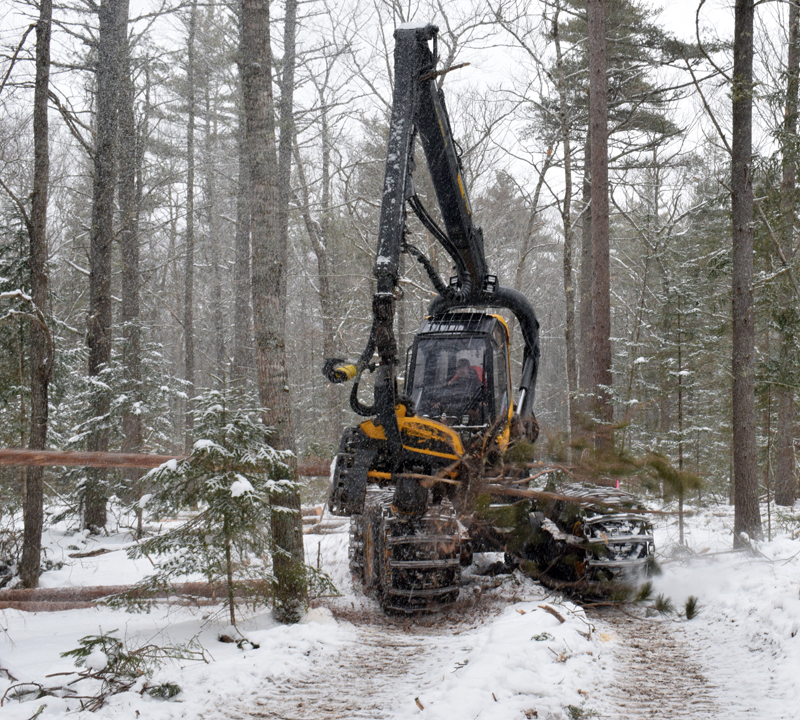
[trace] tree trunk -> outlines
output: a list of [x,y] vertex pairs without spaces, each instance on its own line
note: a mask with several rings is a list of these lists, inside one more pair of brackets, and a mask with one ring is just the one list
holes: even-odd
[[[332,269],[331,249],[328,234],[329,192],[323,191],[321,218],[318,222],[312,218],[310,194],[299,150],[295,144],[294,150],[299,189],[297,203],[314,253],[317,259],[317,273],[323,337],[323,358],[335,357],[336,351],[334,318],[338,315],[331,281]],[[325,405],[330,427],[326,437],[331,442],[337,441],[342,432],[340,401],[334,387],[330,385],[325,388]],[[322,177],[323,187],[329,180],[330,151],[327,135],[326,122],[322,123]]]
[[[321,88],[319,94],[321,113],[320,121],[321,141],[321,180],[322,184],[320,221],[318,225],[319,231],[315,248],[318,260],[320,299],[322,305],[323,345],[323,357],[327,359],[336,356],[337,346],[335,334],[337,311],[335,284],[333,280],[333,262],[331,240],[331,159],[332,145],[328,115],[328,109],[324,92]],[[332,444],[331,450],[335,453],[343,427],[339,392],[329,384],[326,388],[326,401],[329,420],[329,431],[327,438]]]
[[563,282],[566,309],[565,318],[565,335],[568,414],[570,441],[578,429],[578,422],[576,410],[576,398],[578,373],[576,355],[575,330],[575,279],[573,275],[573,255],[574,235],[571,216],[572,186],[572,163],[567,91],[564,71],[559,29],[559,8],[557,8],[553,22],[553,36],[556,53],[556,74],[560,102],[559,117],[562,144],[564,153],[564,194],[561,212],[564,231],[563,267]]
[[[88,375],[96,378],[110,364],[112,333],[111,277],[114,210],[117,170],[118,96],[120,86],[119,49],[126,33],[127,17],[122,17],[124,7],[120,0],[101,0],[99,8],[99,26],[97,44],[96,140],[94,163],[92,220],[90,234],[90,293],[87,341],[88,349]],[[104,470],[90,470],[87,474],[84,496],[84,526],[95,530],[105,525],[107,493]],[[91,411],[94,418],[106,417],[110,409],[110,395],[98,386],[92,394]],[[88,451],[107,451],[109,440],[108,429],[103,424],[91,432],[88,442]]]
[[[36,30],[36,74],[34,96],[34,174],[29,228],[31,286],[32,298],[40,319],[44,322],[46,316],[48,281],[46,269],[47,254],[47,212],[49,181],[49,154],[48,101],[52,15],[52,0],[41,0],[39,17]],[[48,388],[52,365],[51,341],[46,328],[32,322],[30,329],[31,403],[31,420],[29,448],[38,450],[46,448],[48,412]],[[37,588],[41,561],[41,541],[43,521],[43,468],[30,468],[26,474],[23,541],[20,574],[22,585],[27,588]]]
[[211,290],[211,297],[214,343],[214,363],[218,386],[224,386],[227,358],[223,312],[222,273],[223,254],[219,221],[220,211],[217,198],[217,159],[219,131],[218,126],[219,108],[216,99],[212,102],[210,72],[206,72],[204,79],[205,111],[205,202],[207,213],[208,236],[206,262],[212,269]]
[[580,269],[579,303],[580,339],[578,355],[579,369],[579,384],[580,396],[578,404],[582,436],[588,434],[592,431],[594,360],[592,349],[592,328],[593,320],[592,297],[592,285],[593,265],[592,261],[591,182],[591,149],[589,133],[587,133],[584,151],[584,168],[582,190],[583,209],[581,215],[581,246]]
[[[512,287],[519,289],[524,286],[524,279],[527,260],[532,251],[537,223],[539,219],[539,211],[538,204],[548,171],[555,157],[551,143],[548,142],[548,153],[538,173],[539,177],[535,186],[530,205],[530,211],[521,245]],[[552,145],[556,140],[554,136]]]
[[184,450],[187,455],[191,452],[194,422],[192,402],[195,390],[194,325],[193,321],[194,293],[194,257],[195,245],[194,222],[194,179],[195,171],[194,142],[196,111],[195,72],[195,46],[198,0],[193,0],[191,7],[189,31],[187,42],[187,86],[188,94],[187,153],[186,230],[184,276],[184,314],[183,319],[184,341],[184,378],[186,385],[187,402],[185,416]]
[[732,94],[732,175],[731,179],[733,256],[732,307],[733,323],[732,354],[733,448],[735,515],[734,524],[734,546],[742,545],[744,533],[753,538],[761,536],[761,521],[758,502],[758,483],[756,459],[754,313],[752,285],[753,269],[753,199],[751,166],[752,138],[753,44],[754,0],[735,0],[734,59]]
[[[119,236],[122,267],[121,314],[123,340],[122,357],[124,380],[124,391],[132,401],[125,409],[122,420],[123,437],[122,452],[137,453],[141,451],[143,440],[141,414],[134,411],[133,404],[144,400],[142,389],[140,290],[138,215],[141,201],[141,186],[138,182],[141,164],[141,148],[136,127],[134,109],[135,91],[132,74],[130,44],[127,36],[121,49],[122,57],[120,69],[119,142],[119,207],[121,219]],[[142,496],[139,481],[141,473],[135,469],[129,469],[122,474],[130,486],[130,499],[137,499]],[[124,16],[128,17],[128,0],[121,0]],[[141,511],[137,511],[139,531],[141,535]]]
[[[265,411],[265,422],[274,429],[272,441],[276,448],[294,451],[294,438],[286,362],[285,331],[285,266],[286,248],[281,239],[274,121],[271,79],[271,55],[268,0],[243,0],[240,62],[243,82],[247,153],[250,169],[251,224],[253,253],[252,280],[257,372],[260,399]],[[295,622],[301,618],[307,603],[299,496],[293,481],[285,491],[274,496],[272,521],[274,573],[276,577],[275,616],[280,622]],[[286,55],[294,54],[293,27],[286,30],[291,42]],[[290,466],[290,479],[296,482],[297,470],[295,458]]]
[[[297,0],[286,0],[285,7],[284,34],[284,55],[281,65],[279,112],[280,129],[278,155],[278,197],[277,214],[279,241],[279,259],[285,271],[281,275],[282,283],[280,288],[282,301],[286,298],[285,268],[287,259],[289,206],[291,194],[291,172],[294,134],[293,97],[296,58],[295,54],[297,15]],[[327,190],[323,186],[323,194]]]
[[[287,298],[286,270],[288,254],[288,209],[290,196],[292,145],[294,136],[293,107],[294,76],[296,60],[297,0],[286,0],[284,24],[284,53],[281,83],[280,116],[281,126],[278,177],[279,184],[278,205],[279,231],[277,241],[277,251],[279,276],[273,290],[279,290],[280,311],[276,316],[271,334],[284,342],[277,359],[283,371],[269,394],[281,396],[281,416],[287,425],[279,448],[296,452],[286,364],[285,334]],[[304,551],[296,459],[290,469],[292,483],[273,496],[272,505],[273,564],[277,583],[274,612],[280,622],[297,622],[306,611],[308,602],[304,558]]]
[[606,61],[605,12],[603,0],[588,0],[590,106],[592,262],[592,351],[594,358],[594,372],[595,414],[600,425],[595,440],[597,448],[608,451],[613,447],[612,429],[613,407],[610,389],[612,384],[610,330],[609,200],[608,193],[608,137]]
[[224,518],[223,530],[223,534],[225,538],[225,561],[227,581],[227,599],[229,607],[229,618],[232,626],[236,628],[235,603],[235,594],[236,590],[233,577],[232,534],[227,513]]
[[775,469],[776,473],[775,488],[775,501],[777,505],[789,507],[793,506],[796,499],[796,484],[795,459],[793,443],[794,435],[794,400],[792,392],[780,387],[778,391],[778,418],[776,438],[776,452]]
[[244,115],[240,112],[238,136],[238,172],[236,206],[235,255],[234,274],[234,305],[235,309],[234,344],[232,379],[235,387],[245,387],[252,365],[252,317],[250,303],[251,278],[250,261],[251,248],[250,243],[250,210],[248,201],[249,173],[246,154]]
[[[784,383],[776,388],[778,409],[778,421],[776,443],[776,462],[775,503],[782,506],[792,506],[796,498],[797,485],[794,450],[794,418],[795,392],[792,387],[791,376],[792,356],[797,334],[800,330],[800,316],[797,305],[798,300],[784,277],[781,301],[781,341],[780,358]],[[795,255],[794,236],[797,153],[798,77],[800,73],[800,5],[792,2],[789,6],[789,43],[787,55],[787,82],[786,105],[782,143],[781,228],[781,244],[784,256],[790,263]]]

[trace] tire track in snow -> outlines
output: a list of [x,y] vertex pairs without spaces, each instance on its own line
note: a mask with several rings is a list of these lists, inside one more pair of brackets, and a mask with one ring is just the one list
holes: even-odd
[[723,716],[716,701],[716,689],[706,676],[692,643],[687,641],[684,628],[668,621],[634,618],[613,610],[599,613],[594,620],[598,621],[598,630],[612,636],[617,641],[612,649],[615,665],[613,681],[597,696],[602,704],[601,717],[610,717],[619,720],[681,719],[704,720]]
[[271,720],[345,720],[349,719],[380,720],[393,714],[399,702],[412,702],[429,680],[429,672],[436,645],[434,638],[451,632],[441,627],[430,630],[417,626],[410,632],[402,625],[377,615],[355,629],[355,636],[351,642],[342,647],[339,653],[314,665],[313,672],[271,683],[266,682],[253,697],[231,710],[230,719],[261,718]]

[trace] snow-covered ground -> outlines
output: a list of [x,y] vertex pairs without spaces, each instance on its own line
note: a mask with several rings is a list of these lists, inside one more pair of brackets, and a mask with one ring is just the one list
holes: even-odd
[[[190,644],[205,651],[206,661],[168,661],[155,675],[154,682],[176,682],[183,691],[172,700],[159,700],[137,692],[142,684],[114,697],[93,716],[103,718],[345,718],[421,718],[431,720],[609,717],[614,718],[800,718],[800,521],[781,521],[773,540],[756,543],[750,553],[731,553],[732,508],[718,506],[687,518],[687,541],[691,552],[678,552],[674,517],[659,519],[656,538],[664,573],[654,581],[656,592],[670,596],[679,611],[690,594],[700,599],[697,618],[646,618],[641,610],[630,610],[634,617],[599,609],[583,609],[546,591],[520,575],[491,578],[468,575],[459,603],[449,614],[415,619],[385,619],[372,601],[354,595],[347,572],[347,531],[306,536],[308,560],[329,572],[343,597],[317,600],[303,625],[276,626],[266,610],[250,616],[239,625],[251,645],[219,642],[219,634],[234,635],[220,606],[193,608],[162,605],[147,614],[132,614],[103,607],[47,613],[0,610],[0,675],[0,695],[15,683],[32,682],[48,687],[68,684],[75,676],[51,674],[75,671],[74,661],[59,654],[77,647],[81,638],[114,630],[129,646]],[[61,527],[49,532],[50,559],[65,566],[43,574],[42,587],[113,585],[135,582],[151,569],[147,560],[129,561],[123,550],[132,541],[123,535],[94,539],[66,532]],[[24,720],[65,716],[81,707],[77,699],[27,696],[24,702],[6,698],[0,711],[3,720]],[[68,555],[102,547],[112,551],[95,557],[72,558]],[[96,681],[87,680],[71,686],[81,694],[92,695]]]

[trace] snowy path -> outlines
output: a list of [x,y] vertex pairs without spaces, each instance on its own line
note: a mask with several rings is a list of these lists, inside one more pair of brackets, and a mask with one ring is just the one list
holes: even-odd
[[400,697],[412,700],[418,693],[432,662],[431,656],[436,647],[430,633],[407,633],[398,625],[376,618],[353,630],[353,635],[337,653],[309,666],[308,671],[276,683],[267,682],[253,698],[230,710],[230,719],[267,718],[271,720],[328,720],[354,718],[387,718]]
[[[567,720],[592,717],[611,720],[800,720],[800,600],[797,583],[800,572],[800,506],[777,538],[759,544],[750,552],[729,552],[733,509],[716,507],[696,516],[689,527],[690,551],[674,552],[673,524],[658,529],[657,546],[663,548],[662,575],[654,578],[653,592],[670,597],[680,611],[689,595],[699,599],[699,615],[689,622],[684,618],[633,618],[617,610],[584,610],[519,574],[484,577],[477,567],[466,570],[461,600],[447,613],[417,618],[386,618],[374,601],[354,593],[348,572],[346,530],[306,536],[307,560],[328,572],[343,595],[319,600],[304,624],[277,626],[268,611],[240,612],[240,628],[257,648],[219,642],[220,633],[230,634],[222,608],[191,608],[159,603],[150,614],[131,614],[109,607],[43,613],[0,611],[0,666],[22,682],[51,686],[53,674],[75,671],[73,659],[61,656],[86,636],[113,631],[132,648],[145,645],[202,647],[208,662],[169,662],[155,672],[153,682],[175,682],[183,691],[172,701],[155,700],[135,689],[115,696],[97,713],[81,713],[76,698],[31,695],[0,707],[2,720],[30,720],[43,705],[42,718],[185,720],[525,720]],[[49,553],[65,564],[43,575],[43,587],[62,588],[131,583],[149,571],[116,550],[130,541],[124,533],[98,541],[73,532],[50,530]],[[112,552],[75,558],[69,554],[75,544],[89,550],[100,544]],[[97,691],[100,681],[87,679],[75,687],[85,696]],[[15,682],[0,671],[0,696]],[[486,568],[493,558],[477,558]]]
[[694,720],[720,717],[715,688],[708,679],[695,643],[687,637],[686,626],[669,621],[633,618],[617,611],[606,611],[593,618],[598,630],[614,640],[612,654],[615,671],[611,683],[593,700],[599,707],[593,707],[604,717],[612,717],[618,720],[678,719],[683,718]]
[[797,591],[800,548],[796,540],[779,539],[763,545],[757,553],[724,553],[706,558],[699,556],[665,565],[664,575],[655,579],[655,591],[670,596],[678,609],[690,594],[700,599],[700,614],[694,619],[635,619],[617,611],[593,612],[590,616],[598,631],[610,640],[609,680],[592,699],[592,707],[601,717],[619,720],[647,720],[651,718],[689,718],[693,720],[800,720],[800,602]]

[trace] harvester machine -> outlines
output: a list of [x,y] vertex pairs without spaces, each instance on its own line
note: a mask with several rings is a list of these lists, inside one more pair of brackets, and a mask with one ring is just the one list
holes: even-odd
[[[536,441],[538,426],[533,410],[539,358],[539,324],[529,300],[521,292],[501,285],[487,267],[481,228],[476,227],[442,90],[437,86],[437,28],[429,24],[405,24],[395,31],[393,110],[391,116],[374,273],[377,286],[372,300],[373,320],[366,347],[356,362],[328,358],[322,371],[331,383],[353,382],[349,406],[366,420],[344,432],[335,460],[328,506],[332,514],[351,517],[350,567],[363,592],[378,598],[384,609],[405,612],[436,610],[458,598],[462,566],[471,562],[473,551],[504,550],[536,567],[574,565],[575,573],[592,572],[592,561],[613,569],[618,553],[626,568],[638,565],[653,549],[647,521],[628,512],[614,527],[615,544],[603,545],[601,525],[575,521],[566,532],[529,501],[504,498],[486,492],[487,478],[503,472],[503,455],[513,443]],[[404,359],[399,353],[393,324],[399,291],[401,253],[420,262],[437,294]],[[456,273],[445,283],[426,254],[411,243],[406,221],[409,207],[452,261]],[[417,197],[413,181],[415,140],[420,139],[441,214],[441,225]],[[515,400],[509,352],[510,332],[503,311],[516,317],[524,346]],[[506,503],[525,516],[527,538],[520,539],[519,527],[505,528],[491,521],[491,508]],[[577,515],[584,519],[618,513],[604,501],[591,507],[579,501]],[[359,399],[359,384],[367,371],[375,381],[371,406]],[[404,388],[399,390],[402,361]],[[550,531],[546,543],[540,537]]]

